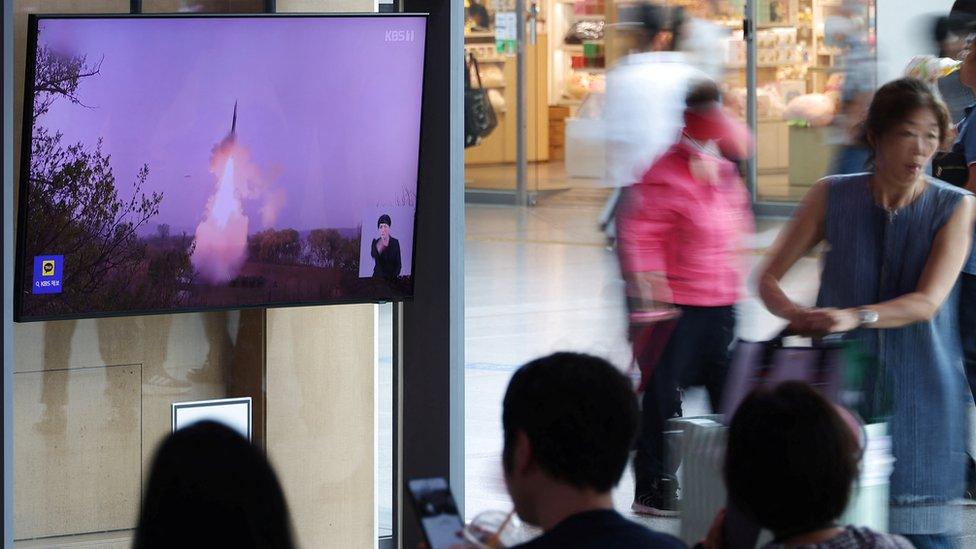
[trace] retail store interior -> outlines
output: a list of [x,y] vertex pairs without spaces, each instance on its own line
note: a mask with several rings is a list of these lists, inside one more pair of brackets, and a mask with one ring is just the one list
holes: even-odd
[[[627,37],[627,15],[634,3],[597,0],[545,0],[532,4],[538,10],[536,39],[525,44],[527,155],[529,165],[526,189],[542,198],[571,190],[595,197],[609,194],[605,175],[606,154],[601,119],[608,70],[630,50],[631,42]],[[825,31],[825,21],[845,8],[841,0],[767,0],[758,2],[756,24],[757,178],[755,182],[758,201],[795,203],[826,170],[836,143],[828,126],[806,124],[791,118],[786,106],[798,96],[840,93],[842,48]],[[496,38],[495,13],[512,12],[514,1],[481,3],[477,0],[466,0],[465,52],[477,59],[480,77],[498,117],[498,127],[480,144],[465,151],[466,187],[469,191],[514,191],[513,164],[516,160],[516,60]],[[723,2],[669,0],[663,5],[683,8],[688,16],[711,22],[724,32],[716,68],[724,88],[726,107],[744,120],[747,114],[747,49],[742,27],[745,4],[742,0]],[[873,43],[874,2],[865,2],[863,16],[869,43]]]

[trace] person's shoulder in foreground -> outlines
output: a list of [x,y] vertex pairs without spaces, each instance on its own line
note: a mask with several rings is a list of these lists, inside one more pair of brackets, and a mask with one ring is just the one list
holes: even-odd
[[684,549],[686,545],[671,535],[653,531],[633,521],[627,519],[614,510],[597,510],[582,513],[566,518],[554,528],[538,538],[516,547],[522,549],[546,549],[550,548],[585,549],[611,548],[620,549],[654,548],[669,549]]
[[906,538],[897,535],[881,533],[865,527],[847,526],[842,533],[826,541],[816,544],[796,545],[788,546],[783,544],[773,543],[765,545],[763,549],[814,549],[910,549],[914,547]]

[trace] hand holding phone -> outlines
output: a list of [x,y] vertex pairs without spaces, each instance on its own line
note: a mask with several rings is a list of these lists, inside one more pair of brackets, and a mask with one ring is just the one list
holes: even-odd
[[463,536],[464,524],[446,479],[439,478],[416,479],[408,481],[408,488],[428,549],[461,549],[466,547]]

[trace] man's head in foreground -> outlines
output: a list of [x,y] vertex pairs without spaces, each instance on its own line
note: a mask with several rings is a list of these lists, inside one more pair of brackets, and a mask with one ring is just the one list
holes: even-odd
[[526,522],[545,527],[547,509],[553,501],[582,500],[609,501],[609,493],[621,478],[638,425],[639,413],[630,380],[604,359],[576,353],[558,353],[532,361],[521,367],[511,379],[504,399],[503,410],[504,445],[503,456],[506,485],[520,517]]

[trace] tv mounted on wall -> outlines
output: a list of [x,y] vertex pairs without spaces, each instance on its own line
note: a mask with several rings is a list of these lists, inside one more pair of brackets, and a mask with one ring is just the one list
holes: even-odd
[[425,45],[426,15],[385,14],[345,16],[30,16],[18,220],[15,318],[24,321],[240,308],[386,301],[412,298],[414,244]]

